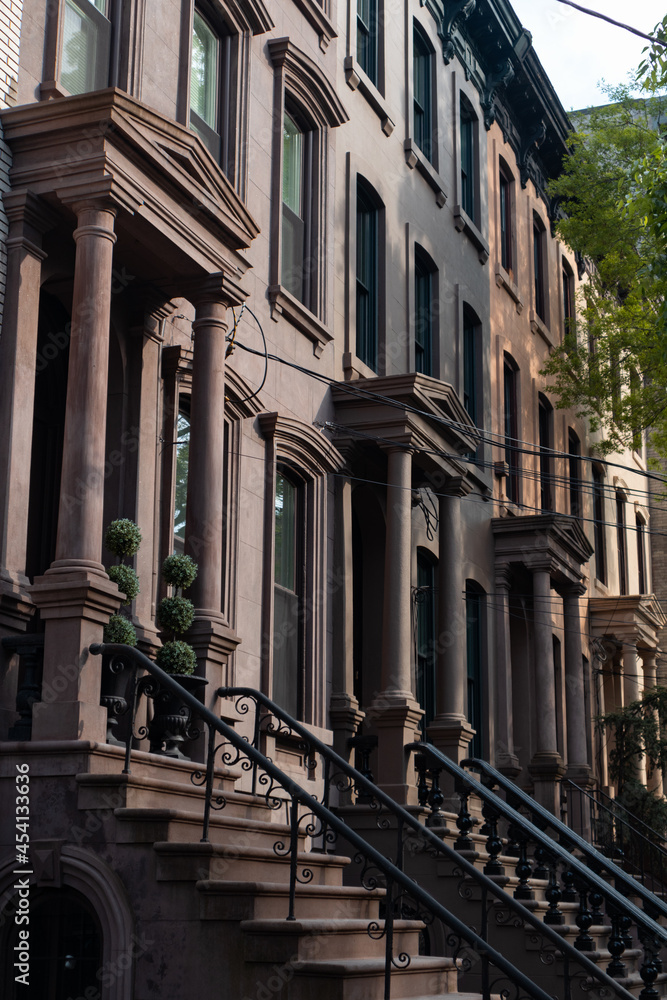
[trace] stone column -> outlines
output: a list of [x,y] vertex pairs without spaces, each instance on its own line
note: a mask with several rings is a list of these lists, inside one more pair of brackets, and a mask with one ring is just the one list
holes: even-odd
[[[590,721],[586,712],[585,684],[582,647],[581,597],[586,591],[586,587],[582,584],[565,589],[563,594],[564,638],[564,660],[566,703],[565,708],[567,740],[567,778],[585,790],[594,785],[589,757],[588,736]],[[572,789],[568,796],[568,824],[588,840],[591,834],[590,813],[585,797]]]
[[383,691],[377,695],[368,711],[368,719],[378,729],[378,783],[400,803],[416,803],[412,759],[406,759],[404,745],[414,740],[422,713],[412,693],[411,666],[412,633],[411,618],[411,575],[412,527],[411,482],[412,458],[409,448],[388,448],[386,539],[381,674]]
[[513,690],[510,623],[510,597],[511,573],[508,567],[498,567],[495,574],[496,597],[496,690],[497,694],[496,713],[496,734],[495,765],[502,773],[510,777],[516,777],[520,772],[519,760],[514,748],[513,711]]
[[[41,247],[42,233],[56,221],[48,208],[27,191],[15,191],[4,194],[3,203],[9,223],[7,246],[7,276],[0,350],[0,638],[24,633],[34,611],[27,589],[26,560],[34,396],[42,260],[46,256]],[[18,656],[7,648],[1,656],[3,668],[0,672],[0,738],[6,738],[8,728],[16,719],[16,701],[19,665]]]
[[57,221],[50,210],[28,191],[18,191],[4,195],[3,202],[10,223],[7,243],[7,280],[0,345],[0,481],[0,627],[6,624],[8,633],[24,631],[32,609],[26,599],[25,587],[29,582],[25,574],[34,399],[41,275],[41,265],[46,255],[41,248],[42,233]]
[[436,698],[436,717],[428,731],[436,747],[457,763],[464,759],[474,732],[466,718],[467,678],[467,644],[465,591],[462,561],[461,497],[467,493],[461,482],[451,481],[439,495],[438,628],[437,648],[438,652]]
[[553,639],[551,619],[551,583],[549,570],[538,568],[533,571],[535,703],[533,711],[535,716],[536,751],[531,760],[529,771],[533,779],[536,800],[557,815],[560,807],[559,798],[559,782],[565,770],[558,749],[557,740],[555,686],[553,651]]
[[330,701],[330,719],[334,734],[334,749],[346,759],[350,759],[349,739],[354,737],[364,717],[354,692],[353,633],[353,562],[352,539],[352,485],[350,479],[338,477],[335,484],[333,614],[336,625],[333,632],[333,691]]
[[624,642],[622,649],[623,685],[623,700],[624,706],[628,706],[632,702],[640,699],[640,669],[638,653],[636,644],[632,642]]
[[104,623],[120,603],[117,586],[109,581],[101,561],[103,525],[104,475],[109,335],[115,209],[106,203],[87,202],[73,206],[79,223],[74,233],[76,251],[61,488],[55,561],[43,577],[37,578],[30,592],[45,624],[45,644],[42,700],[33,710],[33,739],[76,739],[105,740],[106,712],[100,705],[100,659],[88,655],[89,644],[101,641]]
[[[642,659],[644,679],[644,688],[647,693],[655,689],[657,682],[657,649],[641,649],[640,654]],[[647,786],[650,791],[659,796],[663,796],[663,775],[661,770],[656,768],[647,779]],[[656,724],[659,728],[659,720],[657,711],[655,712]]]
[[198,564],[198,575],[188,595],[195,606],[195,620],[187,636],[197,654],[199,675],[207,678],[206,704],[213,707],[217,699],[215,693],[218,687],[227,681],[226,670],[227,662],[240,640],[231,629],[222,611],[223,561],[223,516],[225,359],[228,308],[232,304],[238,304],[241,299],[238,289],[223,289],[223,275],[212,275],[187,294],[197,310],[193,326],[194,338],[185,545],[185,550]]

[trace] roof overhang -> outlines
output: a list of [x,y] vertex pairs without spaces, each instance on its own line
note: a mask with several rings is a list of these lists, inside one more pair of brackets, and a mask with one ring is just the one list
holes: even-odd
[[591,557],[593,549],[578,520],[553,513],[546,513],[541,515],[500,518],[492,519],[492,526],[495,542],[495,559],[497,567],[520,564],[531,571],[547,570],[557,585],[579,585],[582,579],[582,567]]
[[648,649],[657,649],[659,632],[667,623],[667,617],[654,595],[628,595],[589,599],[589,607],[592,634],[596,637],[635,645],[639,648]]

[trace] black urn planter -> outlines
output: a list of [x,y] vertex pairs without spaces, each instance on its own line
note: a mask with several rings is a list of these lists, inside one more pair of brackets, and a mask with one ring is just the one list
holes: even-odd
[[[178,759],[190,760],[181,749],[184,743],[196,737],[198,733],[191,728],[192,712],[177,693],[160,685],[153,697],[153,717],[148,726],[148,732],[151,752]],[[173,674],[172,676],[187,692],[195,694],[209,682],[206,678],[194,675]]]
[[132,671],[132,665],[124,660],[117,656],[102,656],[101,695],[100,702],[107,710],[107,726],[106,743],[115,746],[126,746],[125,740],[119,740],[115,734],[120,717],[126,714],[128,710],[127,691],[128,685]]

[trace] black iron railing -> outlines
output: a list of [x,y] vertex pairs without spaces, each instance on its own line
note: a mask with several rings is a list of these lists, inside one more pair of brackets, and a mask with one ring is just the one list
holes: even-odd
[[[531,925],[552,956],[557,953],[563,968],[566,1000],[572,997],[575,984],[586,992],[592,988],[629,1000],[632,994],[564,940],[553,928],[543,925],[519,901],[511,898],[491,879],[400,806],[271,701],[251,688],[220,689],[220,695],[234,698],[241,728],[247,726],[247,738],[199,703],[198,699],[137,650],[117,644],[94,644],[90,649],[132,665],[133,713],[142,694],[154,697],[158,688],[179,695],[188,713],[193,713],[209,733],[206,767],[194,780],[205,786],[206,806],[203,836],[207,838],[211,807],[224,808],[224,795],[215,790],[216,762],[245,771],[250,789],[272,808],[285,809],[290,829],[289,844],[283,838],[273,847],[276,854],[290,859],[289,899],[286,920],[294,919],[298,885],[313,878],[298,849],[305,836],[322,851],[330,850],[339,838],[346,842],[360,870],[360,884],[368,889],[384,889],[384,922],[369,921],[369,935],[385,937],[385,1000],[391,997],[392,974],[410,964],[410,955],[394,954],[393,930],[396,919],[418,919],[430,927],[438,923],[446,950],[438,953],[457,960],[464,969],[474,963],[483,1000],[499,995],[516,1000],[552,1000],[552,996],[499,952],[489,940],[491,902],[497,900],[519,926]],[[479,914],[474,926],[468,926],[405,873],[405,850],[414,850],[417,844],[454,862],[462,880],[474,881],[479,893]],[[395,860],[387,858],[331,809],[333,797],[356,797],[362,791],[376,813],[378,826],[385,830],[394,823]],[[299,747],[308,777],[318,777],[321,796],[317,799],[277,766],[259,747],[266,741],[290,741],[292,748]],[[146,669],[150,681],[137,677],[140,669]],[[128,750],[127,767],[132,763]]]
[[[461,768],[432,746],[414,742],[408,748],[419,756],[420,800],[439,813],[441,795],[437,795],[433,806],[429,800],[443,770],[454,777],[460,805],[456,822],[459,830],[457,848],[470,850],[477,846],[471,835],[475,824],[468,805],[472,796],[481,799],[487,855],[485,871],[496,872],[501,852],[515,856],[518,884],[514,891],[515,897],[526,901],[534,899],[533,878],[547,880],[545,896],[549,904],[544,920],[553,926],[563,925],[564,917],[559,904],[564,901],[579,903],[575,922],[579,931],[574,947],[586,954],[598,951],[591,930],[605,923],[605,913],[612,927],[607,944],[610,957],[606,971],[612,978],[625,979],[630,973],[623,956],[637,946],[641,949],[639,972],[643,985],[640,1000],[656,1000],[658,994],[654,986],[663,969],[660,953],[667,940],[667,930],[656,921],[667,913],[667,905],[562,823],[542,806],[484,761],[469,758]],[[481,773],[481,782],[463,768],[473,768]],[[640,898],[642,910],[628,897]]]
[[[568,826],[581,836],[584,832],[581,828],[582,821],[586,820],[590,829],[593,846],[607,857],[613,860],[641,882],[650,892],[664,894],[667,887],[667,851],[664,846],[664,839],[648,825],[634,815],[620,802],[598,789],[588,791],[569,779],[563,782],[562,789],[568,805]],[[579,826],[572,821],[572,812],[579,819]]]

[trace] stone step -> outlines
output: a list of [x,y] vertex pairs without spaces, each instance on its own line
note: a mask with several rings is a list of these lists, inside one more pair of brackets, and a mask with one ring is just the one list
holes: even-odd
[[[384,960],[364,959],[347,960],[333,960],[293,962],[294,977],[289,985],[289,992],[285,995],[291,1000],[349,1000],[381,1000],[384,996]],[[444,995],[460,996],[457,992],[457,967],[452,959],[413,956],[408,967],[392,970],[392,1000],[406,1000],[426,996],[433,1000]]]
[[[197,881],[212,879],[232,879],[236,881],[280,881],[289,882],[290,870],[290,858],[279,854],[272,848],[238,845],[223,845],[204,843],[163,842],[153,844],[157,857],[156,876],[158,881]],[[342,870],[350,863],[347,857],[307,852],[298,852],[298,879],[316,884],[338,886],[342,884]]]
[[[192,843],[201,841],[203,829],[203,813],[184,809],[168,808],[120,808],[113,811],[117,821],[117,843],[126,843],[186,842]],[[229,814],[226,808],[218,810],[211,810],[208,839],[212,843],[219,844],[270,847],[279,840],[283,842],[290,832],[287,824]],[[302,832],[298,840],[303,849],[306,838]]]
[[[246,961],[256,963],[271,963],[283,961],[285,953],[301,961],[320,959],[326,956],[326,960],[384,958],[385,950],[384,921],[344,919],[311,918],[298,920],[270,919],[243,921],[240,926],[246,936],[244,952]],[[419,954],[419,935],[425,925],[419,921],[395,920],[393,927],[393,954]]]
[[[201,896],[200,915],[203,920],[285,919],[289,911],[289,887],[283,882],[240,882],[231,880],[202,880],[196,883]],[[305,884],[296,885],[295,912],[297,919],[323,918],[377,920],[379,909],[379,903],[385,896],[385,889],[366,890],[362,887],[357,887]]]

